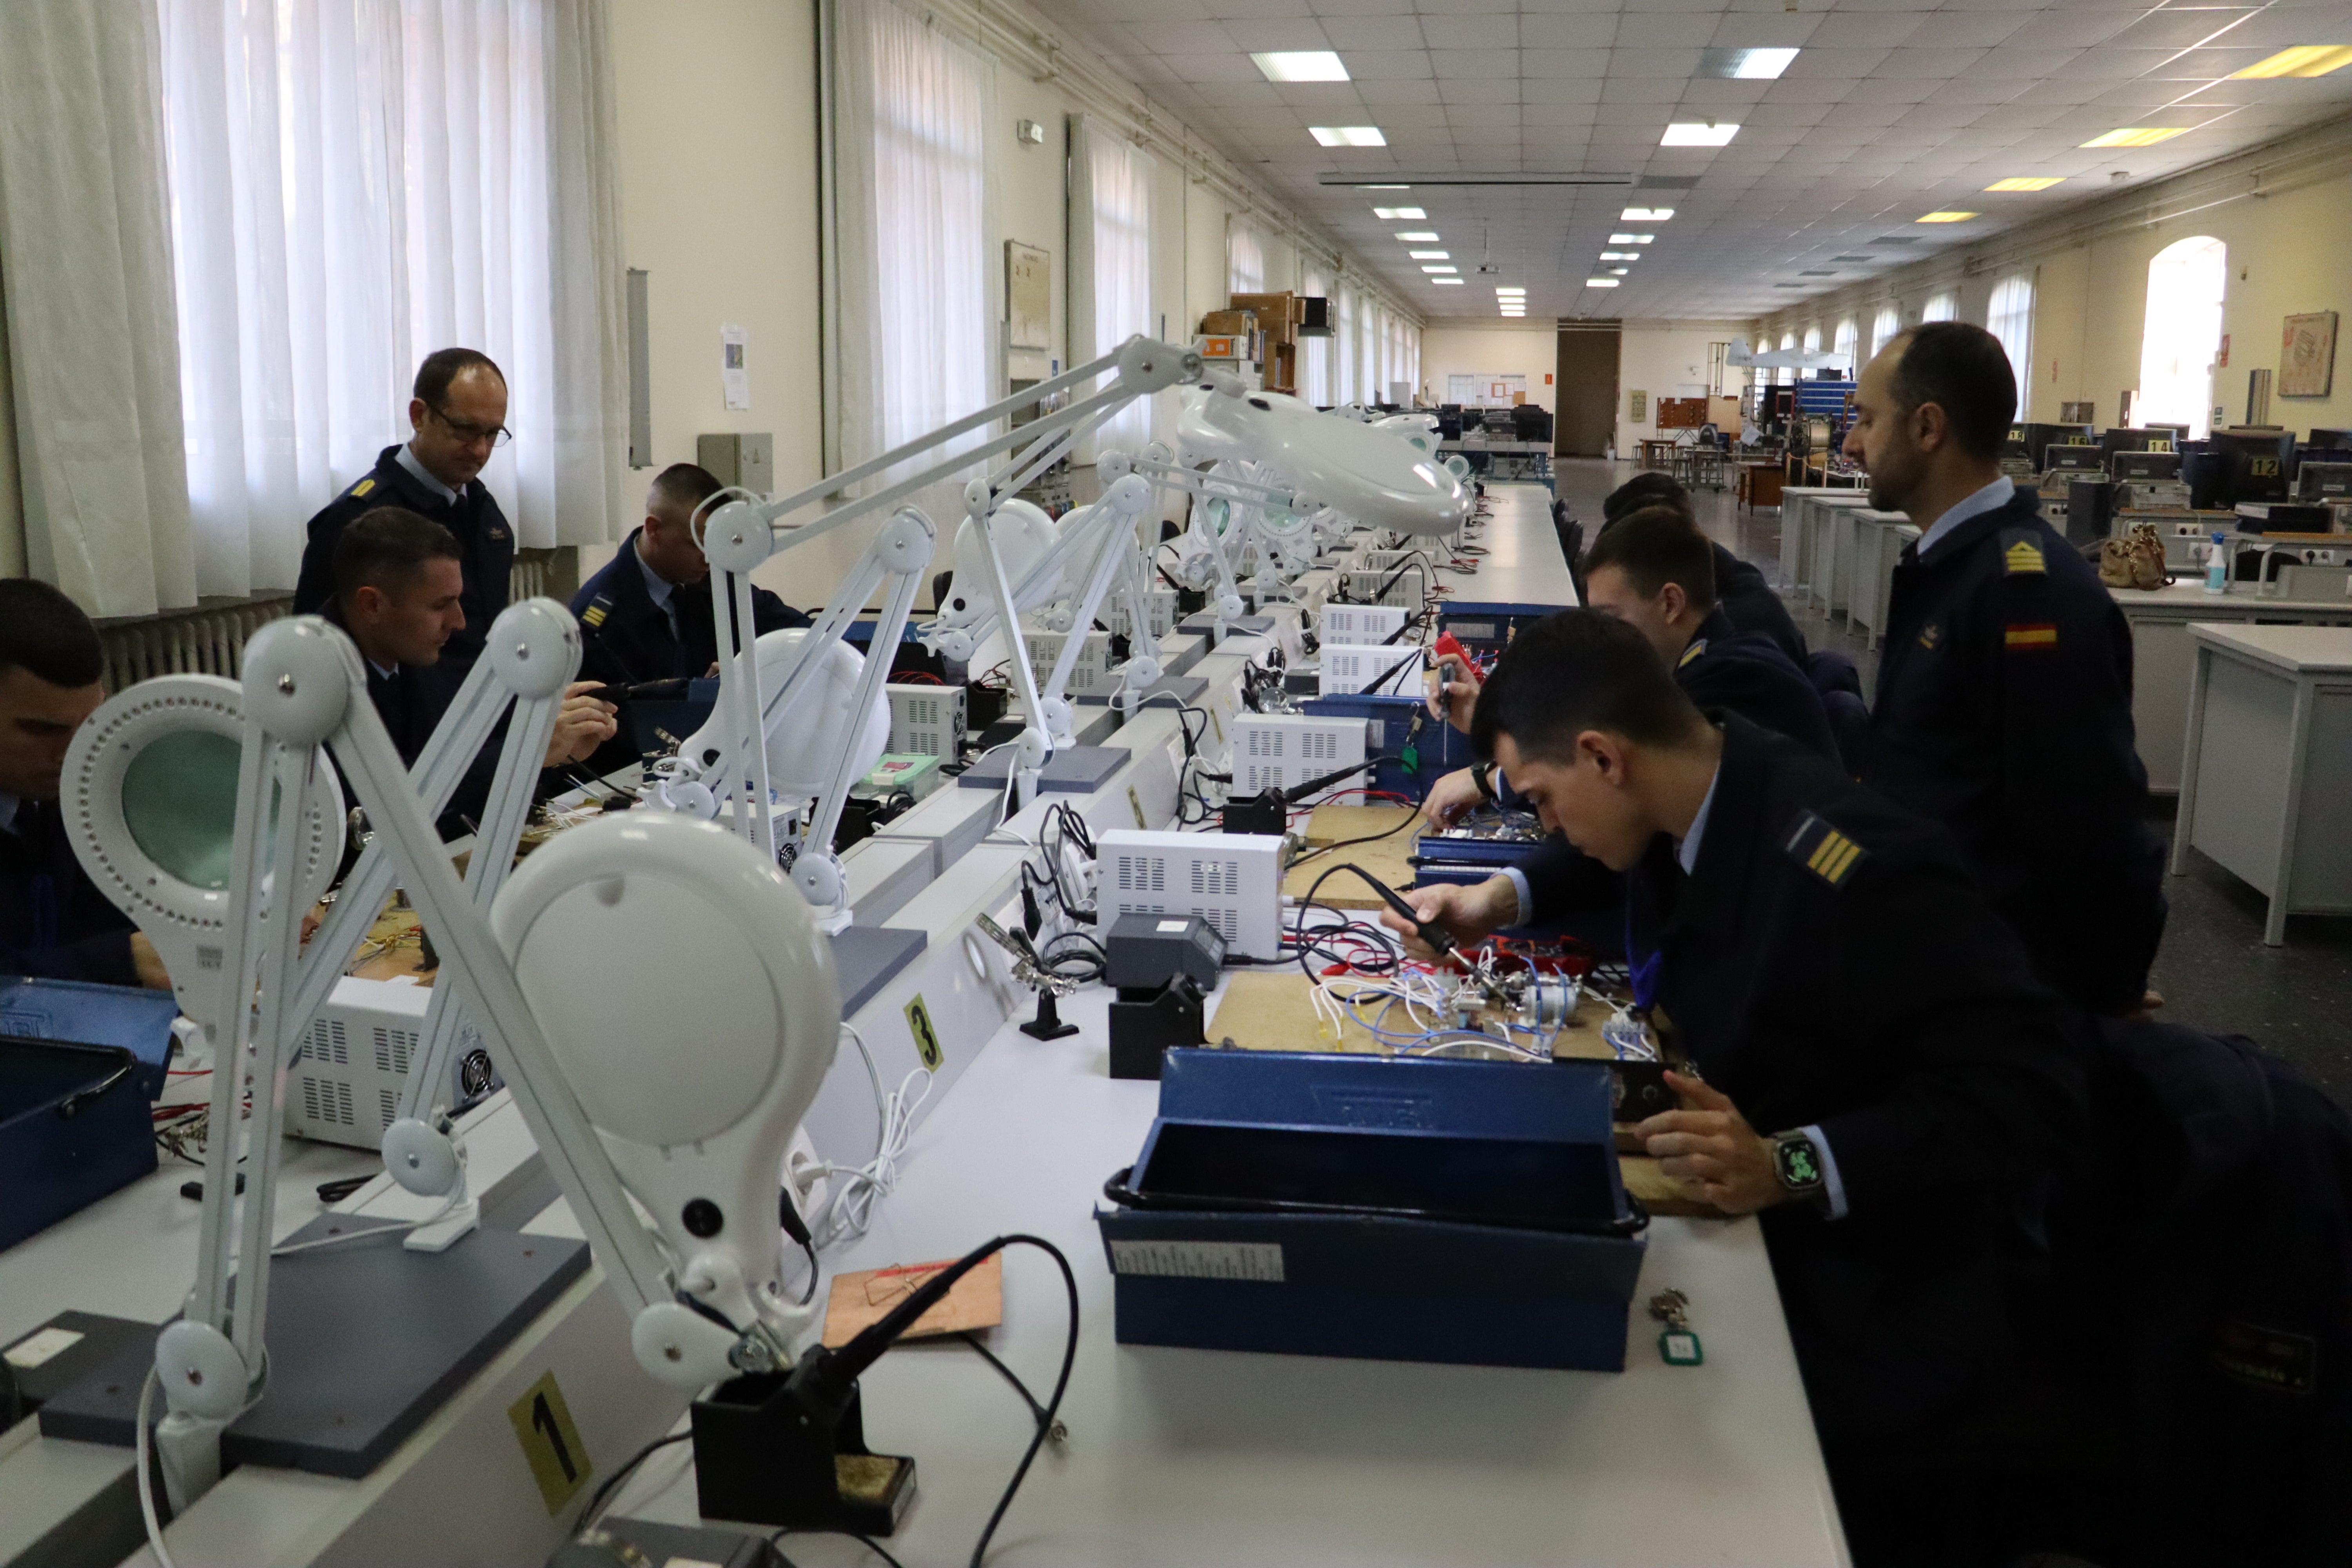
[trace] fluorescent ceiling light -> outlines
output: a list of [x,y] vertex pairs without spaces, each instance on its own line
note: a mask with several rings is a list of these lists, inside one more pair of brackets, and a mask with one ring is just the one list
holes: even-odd
[[1416,260],[1450,260],[1450,252],[1444,250],[1413,250],[1409,252],[1409,258]]
[[1941,224],[1969,221],[1979,216],[1976,212],[1953,210],[1940,210],[1923,215],[1915,222],[1925,224]]
[[1422,269],[1424,273],[1433,274],[1452,274],[1457,272],[1458,268],[1451,265],[1423,265]]
[[1425,210],[1417,206],[1401,206],[1397,207],[1374,207],[1377,218],[1388,221],[1425,219]]
[[2108,132],[2080,144],[2084,148],[2138,147],[2156,144],[2182,133],[2190,127],[2167,128],[2124,128]]
[[1395,234],[1394,237],[1402,241],[1412,242],[1437,242],[1442,237],[1434,231],[1417,230],[1415,231],[1401,231]]
[[1661,146],[1718,147],[1726,145],[1735,137],[1740,127],[1737,122],[1685,121],[1669,123],[1661,140]]
[[1613,233],[1609,237],[1609,243],[1615,246],[1649,244],[1654,240],[1655,236],[1646,234]]
[[1800,51],[1793,47],[1712,47],[1702,50],[1699,76],[1751,79],[1770,79],[1780,78]]
[[1622,277],[1628,275],[1629,269],[1622,267],[1608,269],[1612,276]]
[[1336,52],[1325,50],[1252,53],[1251,58],[1266,79],[1276,82],[1316,82],[1344,81],[1351,79]]
[[1363,190],[1408,190],[1412,188],[1409,184],[1369,184],[1355,187]]
[[1428,279],[1432,283],[1442,286],[1451,285],[1455,286],[1462,286],[1465,280],[1457,277],[1434,277]]
[[2327,75],[2352,63],[2352,46],[2334,45],[2306,45],[2287,48],[2232,74],[2231,79],[2259,79],[2281,78],[2315,78]]
[[1621,221],[1632,223],[1663,222],[1670,220],[1675,215],[1675,209],[1670,207],[1645,208],[1642,207],[1628,207],[1621,214]]
[[1388,145],[1382,133],[1377,126],[1316,126],[1308,128],[1314,138],[1321,146],[1379,147]]
[[2044,190],[2063,182],[2063,177],[2011,177],[2000,180],[1984,188],[1989,193],[2031,192]]
[[1619,286],[1619,280],[1614,278],[1589,278],[1586,281],[1586,288],[1614,288]]
[[1599,258],[1605,261],[1628,261],[1637,259],[1644,253],[1637,251],[1605,251],[1601,254]]
[[1514,297],[1524,298],[1528,291],[1525,288],[1497,286],[1495,290],[1498,298],[1509,299]]

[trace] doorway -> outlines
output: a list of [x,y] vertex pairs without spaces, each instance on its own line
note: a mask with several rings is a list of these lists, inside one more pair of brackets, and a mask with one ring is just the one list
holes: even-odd
[[1615,321],[1563,323],[1559,330],[1557,355],[1558,412],[1555,426],[1555,456],[1597,458],[1605,454],[1612,442],[1617,402],[1620,352],[1620,325]]

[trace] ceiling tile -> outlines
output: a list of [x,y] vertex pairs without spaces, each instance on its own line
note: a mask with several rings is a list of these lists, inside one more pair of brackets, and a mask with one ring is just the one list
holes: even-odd
[[1433,73],[1427,50],[1352,51],[1344,56],[1352,78],[1360,81],[1370,81],[1430,77]]
[[1244,55],[1231,50],[1209,54],[1171,54],[1153,57],[1177,79],[1191,82],[1223,81],[1236,82],[1263,81],[1263,77]]
[[1139,47],[1158,55],[1239,54],[1239,48],[1220,25],[1213,22],[1154,22],[1129,24],[1128,31]]
[[1433,80],[1425,79],[1362,79],[1353,84],[1357,94],[1368,108],[1385,114],[1392,106],[1438,103],[1438,93]]
[[1885,78],[1948,79],[1958,75],[1979,60],[1987,51],[1978,48],[1914,48],[1906,47],[1893,51],[1874,74]]
[[1518,73],[1517,51],[1508,49],[1433,49],[1428,52],[1435,76],[1441,79],[1472,78],[1487,80],[1516,79]]
[[1608,74],[1609,51],[1585,49],[1522,49],[1519,55],[1520,75],[1529,79],[1601,79]]
[[1244,51],[1285,51],[1326,50],[1333,47],[1332,40],[1313,16],[1259,20],[1230,19],[1220,23],[1237,48]]

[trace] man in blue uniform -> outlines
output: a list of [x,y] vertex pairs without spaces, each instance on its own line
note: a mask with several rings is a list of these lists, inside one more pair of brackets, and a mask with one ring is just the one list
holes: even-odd
[[[384,507],[372,510],[339,531],[331,563],[335,598],[323,613],[350,635],[366,664],[369,695],[402,762],[413,767],[447,710],[447,697],[426,680],[465,624],[461,545],[444,525],[400,508]],[[587,758],[614,733],[614,707],[589,695],[594,682],[576,681],[566,690],[542,764],[552,770]],[[442,819],[444,836],[478,826],[503,742],[505,721],[500,721],[452,796]],[[541,792],[566,787],[570,780],[556,775],[541,780]]]
[[[1733,716],[1712,723],[1677,689],[1643,638],[1622,621],[1574,610],[1528,628],[1507,649],[1476,703],[1474,743],[1500,761],[1550,827],[1630,879],[1630,972],[1660,1031],[1685,1108],[1649,1118],[1635,1132],[1685,1191],[1731,1214],[1759,1213],[1811,1406],[1858,1563],[1947,1562],[1945,1531],[1996,1530],[1998,1507],[2035,1437],[2012,1418],[2028,1394],[2020,1349],[2035,1342],[2045,1261],[2035,1239],[2042,1191],[2082,1123],[2083,1092],[2075,1017],[2037,981],[2015,935],[1988,907],[1942,828],[1889,805],[1811,751]],[[1404,894],[1421,915],[1471,941],[1499,923],[1438,888]],[[1401,921],[1382,913],[1419,957],[1433,957]]]
[[[644,522],[621,544],[613,560],[583,584],[570,604],[583,630],[583,676],[614,686],[714,674],[719,652],[707,563],[693,532],[707,502],[723,488],[716,477],[696,464],[679,463],[664,469],[651,483]],[[810,619],[763,587],[752,587],[755,633],[811,625]]]
[[1871,507],[1906,512],[1923,537],[1906,551],[1895,574],[1872,719],[1872,755],[1864,781],[1888,798],[1949,828],[1993,908],[2018,931],[2042,980],[2086,1011],[2116,1016],[2139,1010],[2166,915],[2160,842],[2146,822],[2147,779],[2133,742],[2131,638],[2126,619],[2091,566],[2040,518],[2037,497],[1999,472],[1999,456],[2016,406],[2016,381],[1999,340],[1975,325],[1941,321],[1900,333],[1863,372],[1845,454],[1869,473]]
[[89,879],[73,851],[58,805],[63,762],[74,734],[104,700],[102,646],[89,619],[65,594],[47,584],[28,579],[0,579],[0,973],[166,989],[171,984],[151,942]]
[[[1801,672],[1806,667],[1809,651],[1786,606],[1759,569],[1718,543],[1711,542],[1717,601],[1730,625],[1738,632],[1760,634],[1769,638]],[[1650,505],[1668,505],[1696,521],[1687,489],[1667,474],[1645,470],[1621,486],[1603,501],[1602,536],[1620,520]]]
[[463,626],[452,633],[436,666],[419,679],[422,689],[445,700],[457,689],[481,650],[489,625],[507,606],[515,545],[511,527],[478,476],[495,448],[507,443],[508,391],[502,374],[488,357],[471,349],[449,348],[428,354],[416,374],[407,416],[414,434],[407,442],[384,448],[373,468],[310,520],[294,602],[297,613],[321,613],[335,596],[332,557],[342,530],[362,514],[384,506],[399,507],[445,526],[458,545]]

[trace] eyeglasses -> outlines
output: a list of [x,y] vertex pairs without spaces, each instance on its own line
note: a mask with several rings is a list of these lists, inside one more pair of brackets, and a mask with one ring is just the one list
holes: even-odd
[[429,410],[459,442],[470,445],[487,442],[494,448],[506,446],[513,437],[513,433],[504,426],[488,426],[455,418],[441,409],[434,408]]

